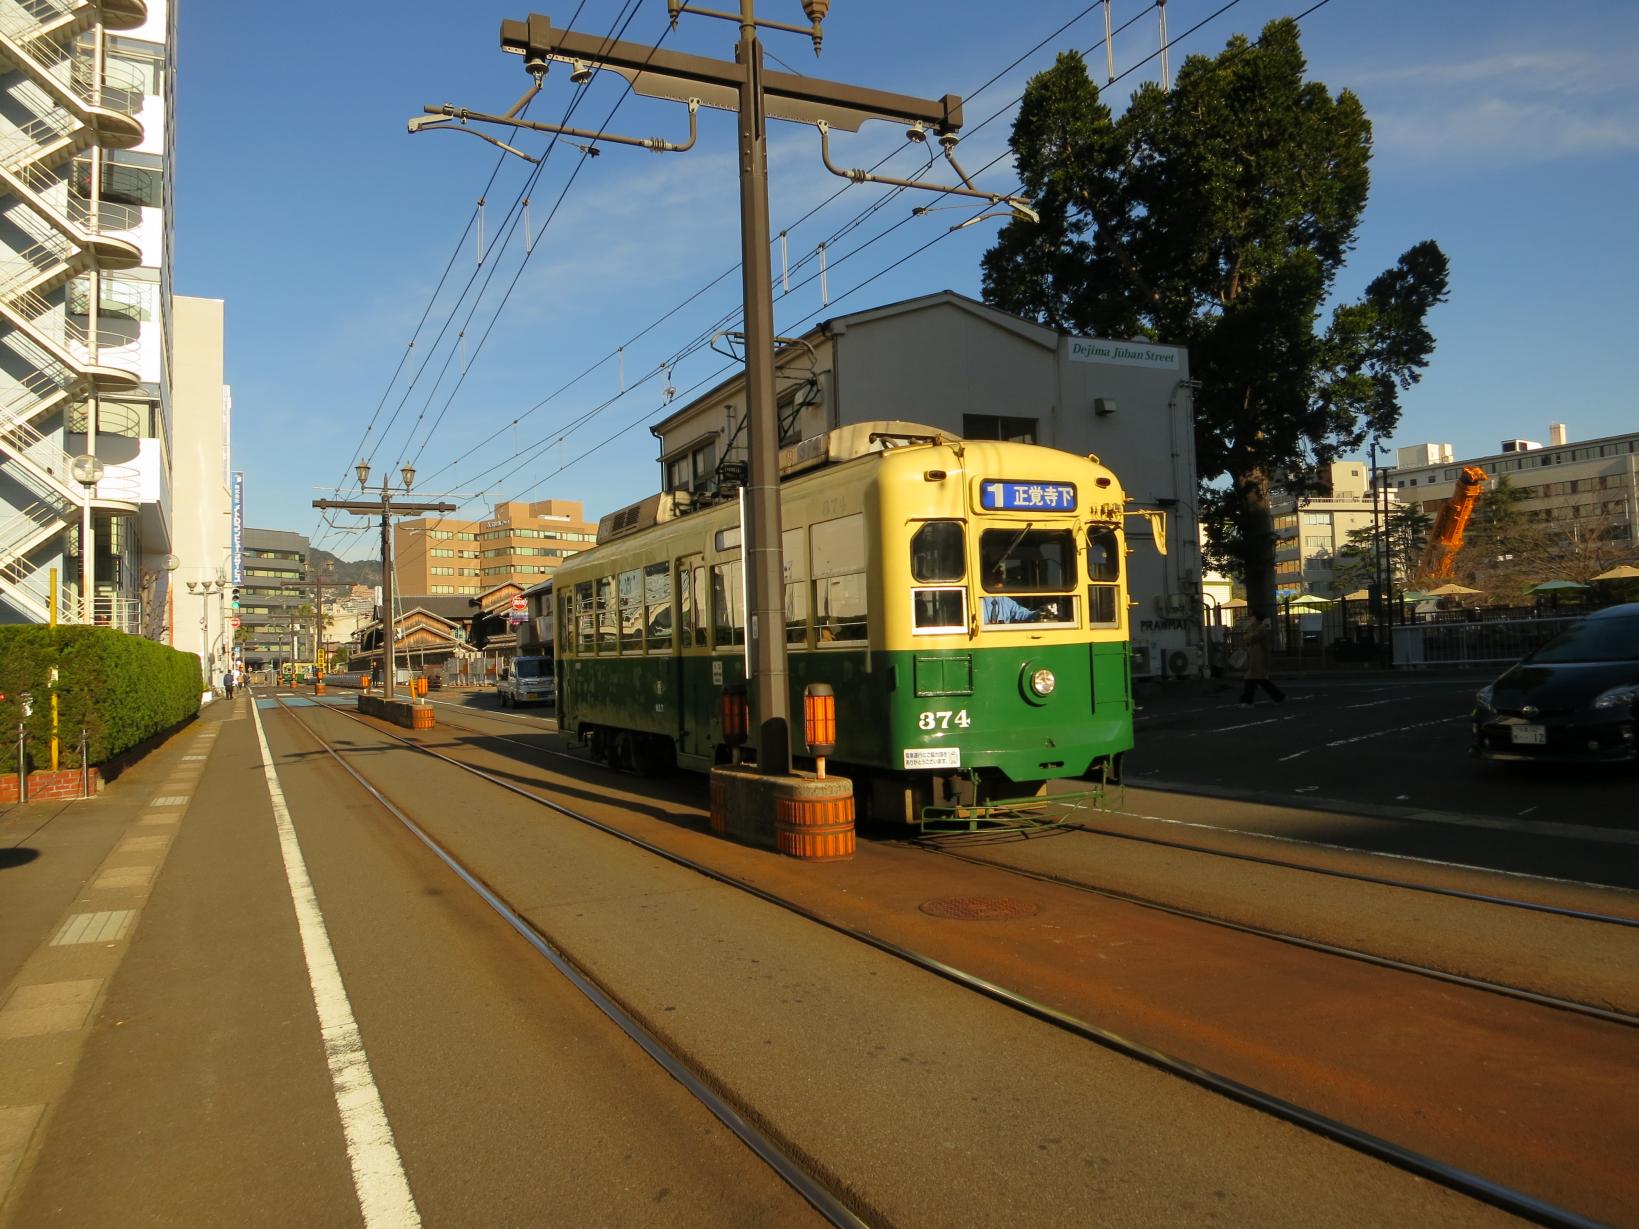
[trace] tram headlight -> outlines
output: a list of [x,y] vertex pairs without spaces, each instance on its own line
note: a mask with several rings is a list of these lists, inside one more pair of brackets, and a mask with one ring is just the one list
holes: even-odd
[[1046,668],[1042,668],[1034,671],[1030,677],[1030,688],[1036,695],[1044,698],[1052,694],[1056,685],[1056,678],[1052,671]]

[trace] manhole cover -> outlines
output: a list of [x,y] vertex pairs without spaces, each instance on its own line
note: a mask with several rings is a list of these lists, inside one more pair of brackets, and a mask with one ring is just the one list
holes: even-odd
[[920,911],[931,916],[961,920],[1002,920],[1034,916],[1039,908],[1036,904],[1015,899],[982,897],[956,897],[926,901],[919,906]]

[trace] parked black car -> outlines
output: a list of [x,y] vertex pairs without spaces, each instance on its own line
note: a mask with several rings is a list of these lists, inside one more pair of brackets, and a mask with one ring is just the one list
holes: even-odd
[[1639,759],[1635,730],[1639,714],[1639,602],[1603,609],[1583,619],[1505,672],[1496,682],[1479,690],[1472,720],[1472,753],[1486,760],[1548,762],[1619,762]]

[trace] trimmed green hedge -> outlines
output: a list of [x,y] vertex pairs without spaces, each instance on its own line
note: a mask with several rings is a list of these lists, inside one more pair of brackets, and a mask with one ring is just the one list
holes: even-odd
[[27,718],[30,770],[48,767],[51,723],[49,672],[52,665],[58,667],[60,766],[78,769],[81,725],[88,731],[88,760],[97,765],[197,715],[203,687],[199,659],[156,642],[107,628],[80,626],[9,625],[0,630],[0,758],[0,773],[16,772],[17,727],[22,718],[21,694],[33,693],[32,717]]

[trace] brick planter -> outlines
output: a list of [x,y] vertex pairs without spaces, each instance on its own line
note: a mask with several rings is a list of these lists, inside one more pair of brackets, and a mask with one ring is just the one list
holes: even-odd
[[[30,802],[76,798],[82,797],[80,769],[56,771],[38,770],[30,773],[28,779],[28,797]],[[13,804],[18,802],[18,774],[0,774],[0,804]],[[89,773],[91,795],[101,792],[102,779],[99,770],[94,766]]]

